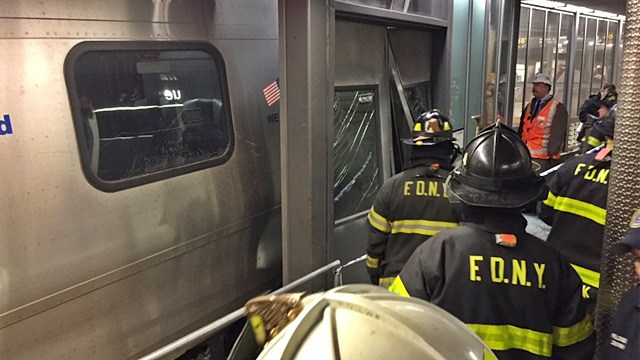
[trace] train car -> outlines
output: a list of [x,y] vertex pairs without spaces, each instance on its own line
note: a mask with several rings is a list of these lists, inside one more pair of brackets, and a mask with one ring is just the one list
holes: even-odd
[[281,236],[278,109],[266,103],[262,90],[278,77],[277,2],[244,0],[52,1],[45,2],[9,0],[0,9],[0,171],[1,175],[0,215],[0,359],[64,358],[85,359],[124,359],[142,356],[242,306],[247,298],[281,286]]

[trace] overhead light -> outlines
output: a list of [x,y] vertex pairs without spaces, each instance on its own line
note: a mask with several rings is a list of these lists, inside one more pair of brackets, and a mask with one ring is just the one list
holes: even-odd
[[561,2],[556,1],[538,0],[523,0],[522,4],[533,6],[542,7],[566,11],[575,13],[586,14],[592,16],[600,17],[610,19],[622,21],[626,20],[626,16],[607,12],[596,10],[590,8],[568,4]]

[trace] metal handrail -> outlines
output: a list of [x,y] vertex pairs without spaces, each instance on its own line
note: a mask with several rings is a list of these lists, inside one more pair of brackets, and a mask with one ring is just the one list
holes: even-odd
[[[543,177],[551,174],[557,171],[563,164],[564,163],[561,163],[539,174],[539,175]],[[596,152],[602,149],[605,145],[600,145],[596,147],[585,152],[585,154],[588,154]]]
[[363,255],[350,261],[334,270],[334,287],[337,287],[343,285],[342,276],[342,270],[352,265],[360,262],[365,260],[367,255],[365,254]]
[[[140,360],[153,360],[160,359],[179,350],[191,348],[212,336],[222,329],[232,324],[240,319],[245,315],[244,307],[234,311],[215,321],[165,346],[141,358]],[[336,260],[272,292],[271,294],[278,294],[290,291],[300,285],[303,284],[335,267],[339,267],[341,263],[340,260]]]

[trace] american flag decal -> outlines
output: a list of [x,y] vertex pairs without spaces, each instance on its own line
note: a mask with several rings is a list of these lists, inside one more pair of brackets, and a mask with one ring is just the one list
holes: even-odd
[[277,102],[280,98],[279,79],[276,79],[266,87],[263,90],[264,95],[268,106],[270,107]]

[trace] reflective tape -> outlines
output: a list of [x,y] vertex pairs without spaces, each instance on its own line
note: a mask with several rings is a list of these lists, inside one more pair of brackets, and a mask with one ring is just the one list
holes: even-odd
[[422,220],[421,220],[398,220],[391,223],[391,234],[402,233],[411,234],[434,235],[443,230],[457,227],[459,223],[451,222]]
[[547,199],[544,200],[543,203],[548,206],[552,208],[554,208],[555,207],[556,197],[550,190],[548,193]]
[[553,346],[570,346],[586,339],[593,333],[593,328],[589,320],[586,316],[583,320],[570,327],[553,327],[553,334],[550,334],[529,329],[522,328],[510,325],[499,325],[467,324],[472,330],[477,333],[492,350],[503,350],[516,349],[526,351],[540,356],[551,357]]
[[389,288],[395,280],[397,276],[392,276],[394,277],[390,277],[380,278],[379,281],[379,286],[386,288]]
[[379,259],[372,257],[367,254],[365,261],[365,263],[368,268],[377,269],[379,266]]
[[592,334],[594,330],[591,322],[587,315],[583,320],[572,326],[568,327],[553,327],[553,345],[561,347],[570,346],[586,339]]
[[594,137],[590,136],[587,139],[587,143],[594,148],[599,146],[602,144],[604,144],[604,141],[602,141]]
[[391,225],[388,220],[379,214],[375,211],[374,207],[372,207],[368,215],[368,219],[370,224],[375,228],[381,231],[381,232],[388,233],[391,231]]
[[400,277],[401,276],[397,276],[388,289],[390,291],[399,295],[407,297],[411,297],[410,296],[405,287]]
[[599,288],[600,277],[600,273],[595,271],[578,266],[574,264],[571,264],[578,274],[584,283],[591,286],[595,288]]
[[562,197],[558,196],[555,200],[554,209],[556,210],[574,214],[593,221],[601,225],[605,225],[606,215],[606,209],[597,206],[586,202],[566,197]]

